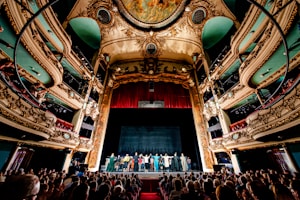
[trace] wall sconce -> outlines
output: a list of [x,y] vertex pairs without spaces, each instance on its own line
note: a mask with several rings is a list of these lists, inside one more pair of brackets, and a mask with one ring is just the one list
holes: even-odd
[[0,33],[4,31],[4,29],[0,24]]

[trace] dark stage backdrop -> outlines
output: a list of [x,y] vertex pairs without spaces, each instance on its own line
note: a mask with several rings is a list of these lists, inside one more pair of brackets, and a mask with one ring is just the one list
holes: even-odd
[[[193,164],[201,167],[201,160],[199,152],[193,116],[191,108],[184,109],[156,108],[141,108],[137,109],[131,108],[111,108],[110,111],[101,159],[101,165],[105,164],[105,159],[113,153],[117,154],[123,149],[137,144],[140,139],[141,129],[148,129],[145,134],[151,132],[151,136],[142,140],[147,144],[140,147],[137,146],[138,149],[131,149],[132,152],[138,151],[138,153],[145,151],[143,149],[147,150],[151,148],[162,148],[162,143],[166,143],[162,140],[169,140],[170,144],[169,143],[164,147],[168,153],[173,154],[176,150],[178,154],[182,152],[187,156],[191,157]],[[123,139],[122,133],[125,126],[128,129],[135,130],[136,135],[131,135],[133,141],[128,141],[131,139]],[[119,143],[125,145],[125,147],[120,147]],[[156,153],[154,149],[152,153]],[[164,152],[156,152],[160,154]],[[130,142],[129,145],[126,141]]]
[[172,155],[175,152],[182,152],[181,140],[180,133],[180,126],[121,126],[121,133],[119,142],[118,153],[122,155],[128,153],[132,155],[136,151],[145,155],[150,153],[154,154],[156,153],[161,154],[167,153]]

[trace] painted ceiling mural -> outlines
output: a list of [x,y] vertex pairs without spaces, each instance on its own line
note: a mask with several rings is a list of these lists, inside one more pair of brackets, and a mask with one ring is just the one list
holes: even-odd
[[127,19],[133,23],[143,28],[160,28],[167,25],[176,19],[184,9],[185,4],[187,0],[120,0],[116,2],[120,9]]

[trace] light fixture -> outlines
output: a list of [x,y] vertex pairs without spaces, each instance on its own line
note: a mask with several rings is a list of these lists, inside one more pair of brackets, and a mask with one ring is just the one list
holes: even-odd
[[198,53],[193,53],[193,54],[192,58],[194,63],[197,62],[198,58],[200,54]]
[[4,29],[0,24],[0,33],[4,31]]
[[152,69],[147,72],[151,75],[154,74],[154,71]]
[[263,73],[259,76],[262,77],[263,77],[268,74],[271,70],[271,68],[269,68],[266,70],[267,71]]
[[105,59],[106,62],[110,62],[110,58],[109,54],[105,53],[103,55]]
[[34,67],[31,67],[31,71],[33,72],[38,76],[42,75],[37,71],[36,71]]
[[70,97],[74,97],[74,92],[72,91],[69,92]]
[[191,10],[191,8],[187,6],[185,9],[186,12],[190,12]]

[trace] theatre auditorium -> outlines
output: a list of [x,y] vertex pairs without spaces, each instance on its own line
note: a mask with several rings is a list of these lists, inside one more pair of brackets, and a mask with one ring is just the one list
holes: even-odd
[[37,171],[44,168],[71,174],[82,174],[86,172],[137,173],[143,177],[151,178],[151,173],[159,177],[163,173],[185,174],[189,172],[212,173],[225,169],[235,174],[244,173],[249,170],[275,170],[281,173],[297,173],[300,169],[300,29],[299,0],[142,0],[0,0],[0,169],[4,174],[10,171]]

